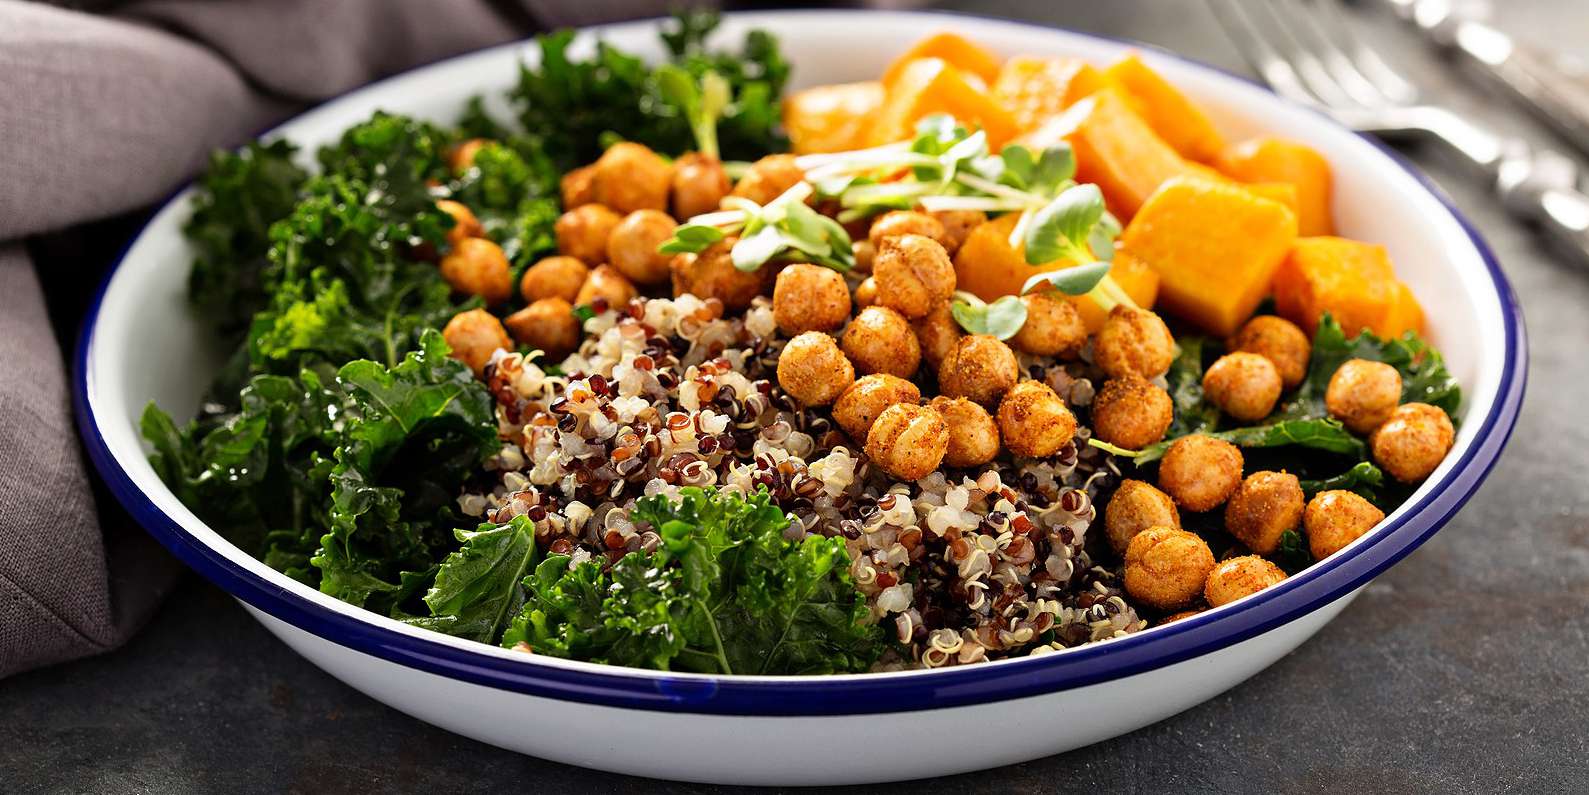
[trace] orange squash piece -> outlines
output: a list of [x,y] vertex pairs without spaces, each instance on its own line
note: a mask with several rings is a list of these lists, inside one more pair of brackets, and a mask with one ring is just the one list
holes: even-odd
[[991,85],[997,76],[1000,68],[1000,62],[996,57],[980,46],[953,32],[942,31],[920,39],[891,63],[882,76],[881,82],[885,85],[890,85],[901,76],[911,61],[926,58],[940,59],[969,75],[974,75],[984,87]]
[[1005,61],[992,87],[993,98],[1010,111],[1021,131],[1031,130],[1086,96],[1104,87],[1106,81],[1100,71],[1081,59],[1058,57],[1015,56]]
[[1225,147],[1224,139],[1202,109],[1144,63],[1135,52],[1130,54],[1104,71],[1104,75],[1137,99],[1136,108],[1154,131],[1185,158],[1204,162],[1213,161]]
[[1425,331],[1424,314],[1420,305],[1410,289],[1405,283],[1397,281],[1397,299],[1385,325],[1379,332],[1383,337],[1397,337],[1408,331],[1422,335]]
[[1297,190],[1294,184],[1282,182],[1258,182],[1256,183],[1236,183],[1250,192],[1263,198],[1278,202],[1286,206],[1299,216],[1299,228],[1300,226],[1300,204]]
[[1296,217],[1285,205],[1257,196],[1237,185],[1219,183],[1193,176],[1170,179],[1146,202],[1121,235],[1121,250],[1151,267],[1161,278],[1159,301],[1166,310],[1217,336],[1228,336],[1249,318],[1262,300],[1296,239]]
[[1108,209],[1123,221],[1129,220],[1155,190],[1168,179],[1189,172],[1188,164],[1177,152],[1155,134],[1145,121],[1132,110],[1129,100],[1118,88],[1108,87],[1093,94],[1019,139],[1037,150],[1062,139],[1069,141],[1074,151],[1077,166],[1076,181],[1096,183],[1104,195]]
[[783,121],[794,151],[799,154],[846,151],[866,147],[873,114],[883,103],[885,94],[882,82],[867,81],[814,87],[793,94],[786,99],[783,106]]
[[1216,168],[1228,176],[1242,182],[1287,182],[1296,186],[1299,210],[1298,217],[1300,235],[1309,236],[1325,236],[1334,234],[1332,211],[1332,178],[1329,164],[1319,152],[1301,143],[1279,138],[1263,137],[1244,141],[1227,148],[1215,161]]
[[1396,279],[1391,261],[1383,246],[1331,236],[1299,237],[1275,278],[1274,294],[1277,313],[1310,331],[1315,330],[1322,314],[1329,311],[1349,336],[1356,336],[1365,327],[1382,336],[1395,336],[1409,329],[1422,329],[1422,312],[1410,291]]
[[916,120],[933,113],[948,113],[970,128],[979,128],[985,131],[991,148],[996,150],[1017,133],[1013,117],[984,91],[968,82],[964,74],[946,61],[936,58],[922,58],[907,64],[895,81],[886,84],[886,99],[872,119],[870,144],[880,145],[913,137]]

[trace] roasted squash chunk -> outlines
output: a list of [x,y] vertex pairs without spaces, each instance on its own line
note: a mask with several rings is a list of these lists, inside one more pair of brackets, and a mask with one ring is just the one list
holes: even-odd
[[994,55],[978,45],[953,32],[942,31],[920,39],[892,62],[883,74],[882,81],[883,85],[890,85],[901,76],[911,61],[924,58],[937,58],[976,78],[984,88],[992,84],[1000,70],[1000,62]]
[[1024,131],[1031,130],[1105,85],[1103,73],[1081,59],[1057,57],[1015,56],[1006,61],[997,76],[992,91],[995,100],[1011,111],[1019,128]]
[[1305,236],[1324,236],[1334,234],[1332,211],[1332,179],[1329,164],[1319,152],[1301,143],[1279,138],[1263,137],[1245,141],[1227,148],[1215,162],[1216,169],[1240,182],[1286,182],[1296,186],[1299,210],[1298,217],[1299,233]]
[[795,93],[784,100],[783,120],[794,151],[800,153],[841,152],[865,147],[868,143],[873,113],[881,107],[885,95],[882,83],[874,81],[818,86]]
[[1197,161],[1212,162],[1226,146],[1224,140],[1208,116],[1182,93],[1144,63],[1135,52],[1106,69],[1104,76],[1123,88],[1136,101],[1135,106],[1150,127],[1182,156]]
[[1336,237],[1320,236],[1298,238],[1275,278],[1274,291],[1276,312],[1310,331],[1315,329],[1322,314],[1328,311],[1350,336],[1366,328],[1382,336],[1396,336],[1407,330],[1421,330],[1423,322],[1421,309],[1409,290],[1396,279],[1391,261],[1383,246]]
[[1021,141],[1039,149],[1062,139],[1072,144],[1077,164],[1076,181],[1096,183],[1104,195],[1109,210],[1123,221],[1129,220],[1158,187],[1172,177],[1187,173],[1188,163],[1156,134],[1131,108],[1130,102],[1119,89],[1111,87],[1096,92],[1023,137]]
[[879,145],[906,139],[913,135],[915,122],[924,116],[936,113],[948,113],[969,127],[985,130],[991,148],[998,149],[1016,133],[1016,127],[1012,116],[983,90],[969,82],[961,71],[941,58],[922,58],[908,63],[892,83],[885,81],[886,99],[874,118],[870,144]]

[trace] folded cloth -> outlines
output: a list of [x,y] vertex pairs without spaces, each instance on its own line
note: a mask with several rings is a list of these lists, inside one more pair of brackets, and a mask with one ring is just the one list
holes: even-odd
[[[146,619],[175,576],[176,566],[114,508],[100,512],[71,420],[65,361],[40,282],[86,292],[100,276],[71,258],[32,257],[19,240],[143,208],[192,177],[212,148],[237,144],[292,112],[395,71],[530,34],[537,29],[659,14],[666,0],[335,0],[166,0],[76,3],[73,9],[15,0],[0,0],[0,366],[0,592],[0,676],[112,649],[126,640]],[[56,328],[76,328],[77,318],[63,317]]]

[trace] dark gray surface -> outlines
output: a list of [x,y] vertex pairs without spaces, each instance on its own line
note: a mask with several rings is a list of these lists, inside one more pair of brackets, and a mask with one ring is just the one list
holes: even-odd
[[[1582,791],[1589,786],[1589,617],[1589,436],[1581,407],[1589,382],[1583,356],[1589,333],[1589,275],[1538,250],[1528,232],[1510,223],[1483,191],[1415,152],[1486,236],[1513,280],[1531,322],[1531,379],[1525,412],[1507,454],[1473,502],[1432,541],[1370,586],[1358,601],[1302,648],[1243,686],[1161,724],[1075,752],[1005,769],[914,785],[930,790],[1251,791]],[[388,790],[689,791],[707,789],[610,776],[511,754],[442,732],[376,703],[327,676],[276,642],[215,587],[190,576],[144,634],[116,654],[0,681],[0,789],[7,791],[204,792]],[[962,3],[963,9],[1139,38],[1242,72],[1245,68],[1196,3],[1143,2],[1095,3]],[[1438,96],[1483,121],[1551,143],[1502,101],[1460,89],[1453,75],[1403,32],[1380,18],[1372,36]],[[1578,35],[1589,28],[1589,6],[1564,1],[1508,4],[1504,24],[1560,46],[1582,47]]]

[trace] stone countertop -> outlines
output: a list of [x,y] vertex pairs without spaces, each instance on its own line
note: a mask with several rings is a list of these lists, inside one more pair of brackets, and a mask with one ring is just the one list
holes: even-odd
[[[1530,322],[1531,373],[1526,407],[1506,455],[1473,501],[1435,538],[1379,579],[1316,637],[1260,675],[1209,702],[1135,733],[1073,752],[1003,769],[910,785],[929,791],[1362,791],[1579,791],[1589,779],[1589,429],[1577,408],[1589,390],[1589,273],[1546,253],[1486,193],[1421,152],[1411,152],[1486,236],[1516,287]],[[9,791],[137,792],[370,791],[380,790],[699,791],[709,788],[611,776],[508,753],[431,727],[367,698],[312,666],[271,637],[220,590],[190,574],[147,629],[121,651],[0,681],[0,779]],[[1244,73],[1249,71],[1199,4],[1162,2],[1050,3],[1007,1],[948,3],[956,10],[1025,19],[1139,39]],[[1475,119],[1545,145],[1558,145],[1503,100],[1481,92],[1436,58],[1406,30],[1375,14],[1368,36],[1435,97]],[[1589,25],[1589,5],[1543,0],[1508,4],[1500,25],[1548,44],[1576,49]]]

